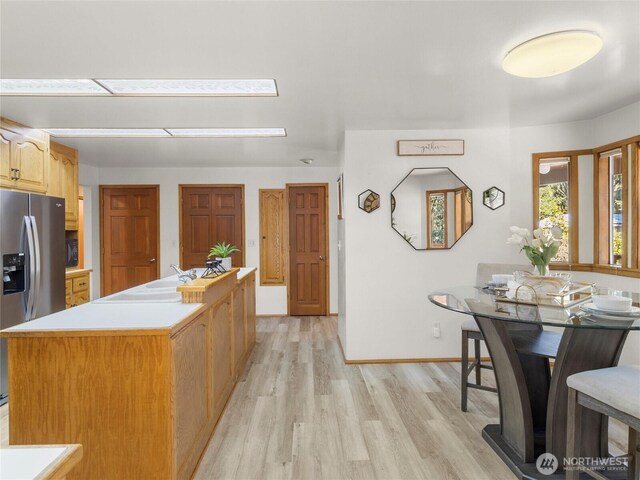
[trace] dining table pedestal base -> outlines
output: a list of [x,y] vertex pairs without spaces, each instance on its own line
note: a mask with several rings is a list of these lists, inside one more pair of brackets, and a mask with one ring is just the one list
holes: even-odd
[[[565,480],[566,476],[565,471],[559,468],[552,474],[543,474],[537,468],[535,463],[524,463],[516,453],[504,440],[500,432],[500,424],[488,424],[482,431],[482,437],[487,443],[514,474],[518,479],[525,480]],[[628,480],[626,469],[619,471],[606,471],[607,478],[611,480]],[[582,472],[580,479],[585,480],[593,478]]]
[[[556,478],[564,478],[563,466],[566,448],[568,396],[566,382],[568,376],[582,371],[611,367],[617,364],[628,333],[626,330],[615,330],[576,328],[565,328],[562,333],[544,330],[540,324],[534,323],[501,321],[482,315],[474,315],[484,338],[492,361],[498,389],[500,408],[500,425],[488,425],[483,431],[483,437],[516,475],[521,479]],[[585,457],[599,458],[608,457],[608,418],[596,412],[585,412],[581,451]],[[536,460],[544,453],[553,454],[559,463],[557,471],[550,476],[537,471]],[[550,360],[556,360],[551,374]]]
[[499,424],[488,424],[482,431],[482,437],[514,474],[518,479],[525,480],[529,480],[533,479],[538,480],[544,479],[551,480],[565,480],[565,472],[559,468],[554,474],[543,474],[536,469],[536,464],[524,462],[520,456],[514,451],[504,439],[501,434],[501,428]]

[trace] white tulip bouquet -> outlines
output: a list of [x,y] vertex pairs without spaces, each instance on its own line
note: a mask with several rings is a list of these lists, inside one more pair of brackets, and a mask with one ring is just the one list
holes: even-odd
[[540,275],[547,275],[550,261],[557,253],[561,244],[562,233],[562,229],[556,226],[549,229],[538,228],[531,233],[528,229],[515,226],[509,227],[512,235],[507,240],[508,244],[520,246],[528,258],[535,267]]

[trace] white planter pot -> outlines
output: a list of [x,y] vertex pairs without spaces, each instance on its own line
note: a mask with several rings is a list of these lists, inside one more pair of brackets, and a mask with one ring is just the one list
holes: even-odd
[[232,261],[231,257],[222,258],[218,257],[215,259],[221,261],[221,265],[225,270],[229,271],[232,267]]

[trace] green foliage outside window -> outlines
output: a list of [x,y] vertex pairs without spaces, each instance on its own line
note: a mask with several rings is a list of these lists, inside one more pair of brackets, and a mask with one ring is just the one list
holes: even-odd
[[562,229],[561,245],[557,253],[552,260],[554,262],[569,262],[568,227],[569,199],[568,192],[568,182],[560,182],[539,187],[539,215],[540,225],[547,227],[557,226]]
[[445,244],[445,220],[444,216],[445,208],[445,196],[442,194],[430,195],[431,221],[431,244],[436,246]]

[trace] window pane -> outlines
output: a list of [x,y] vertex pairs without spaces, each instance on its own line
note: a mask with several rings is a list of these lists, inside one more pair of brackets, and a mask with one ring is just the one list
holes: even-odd
[[622,157],[621,153],[617,153],[609,157],[609,200],[610,210],[609,219],[610,237],[612,240],[610,243],[610,263],[613,265],[621,265],[622,261],[622,255],[623,233],[622,229],[623,221],[623,202],[622,195],[623,187],[622,164]]
[[446,247],[446,243],[445,239],[446,231],[445,206],[445,193],[430,193],[429,197],[430,205],[430,242],[432,248],[439,248]]
[[550,228],[556,226],[562,229],[562,242],[557,254],[551,261],[558,262],[569,262],[569,244],[568,240],[569,218],[569,158],[555,158],[540,160],[539,171],[539,226],[543,228]]

